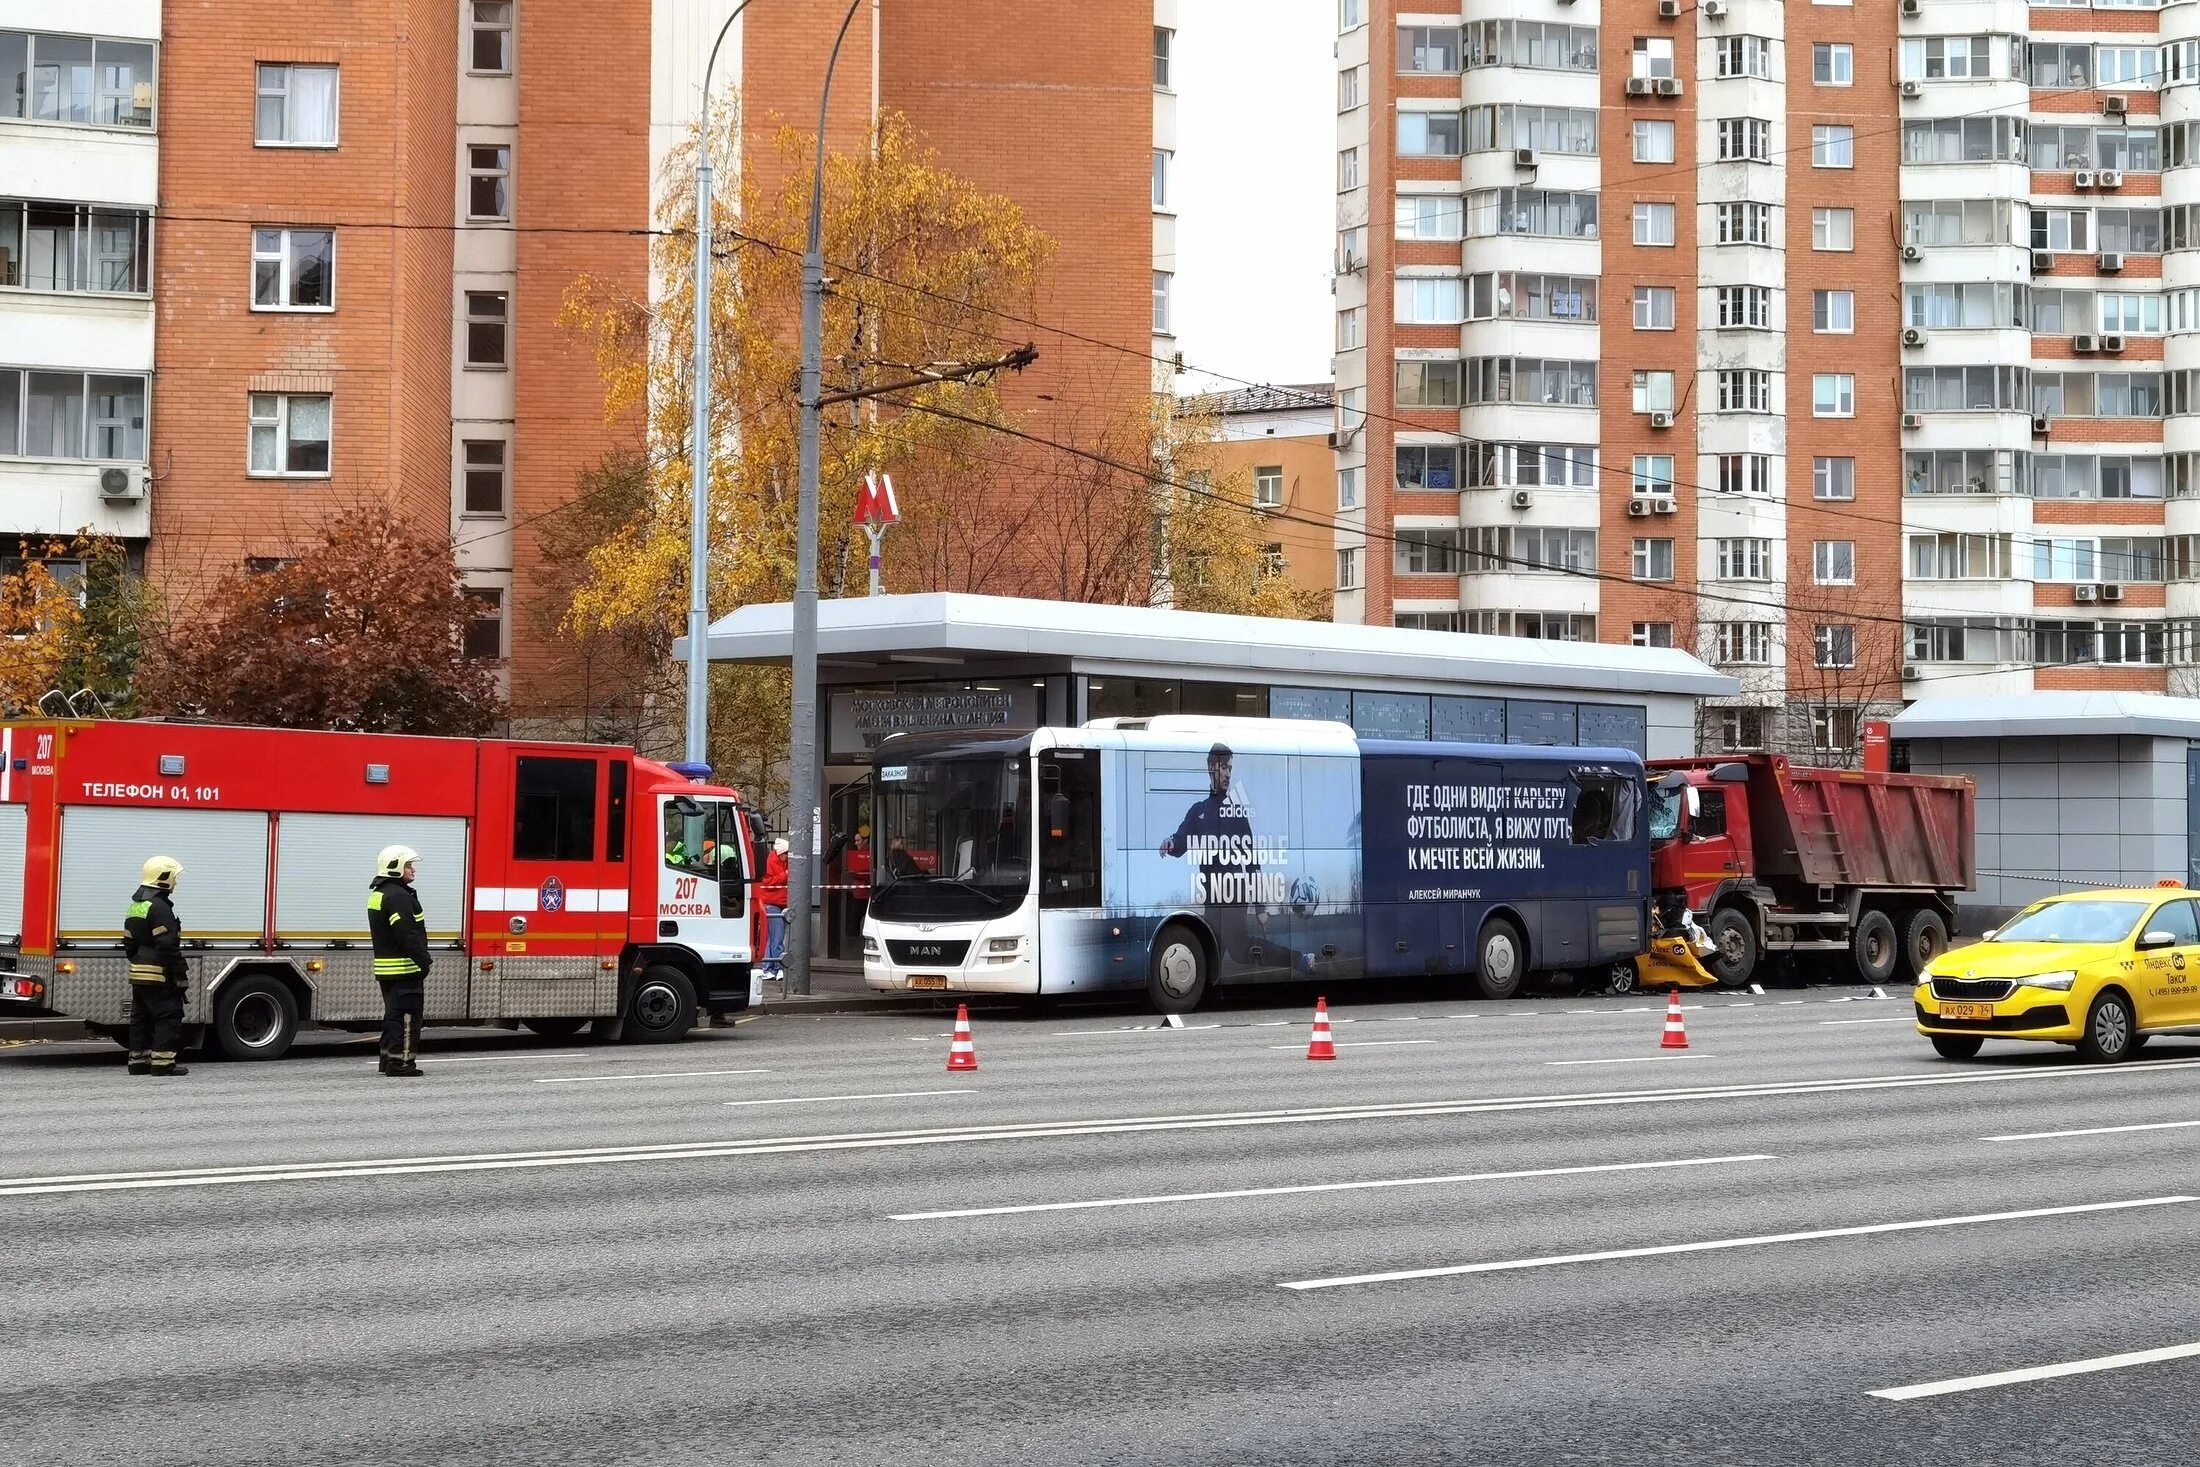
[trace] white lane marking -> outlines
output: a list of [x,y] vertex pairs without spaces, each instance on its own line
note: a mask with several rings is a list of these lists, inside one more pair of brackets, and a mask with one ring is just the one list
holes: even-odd
[[444,1057],[418,1057],[418,1063],[425,1064],[526,1061],[557,1059],[584,1058],[591,1057],[582,1052],[557,1052],[553,1053],[523,1053]]
[[2083,1360],[1962,1377],[1933,1382],[1869,1391],[1870,1396],[1895,1401],[1904,1401],[2060,1377],[2111,1370],[2169,1360],[2200,1356],[2200,1342],[2182,1345],[2126,1352]]
[[1281,1283],[1280,1287],[1302,1291],[1420,1279],[1546,1268],[1573,1264],[1661,1256],[1786,1243],[1952,1227],[2044,1217],[2094,1213],[2196,1202],[2200,1196],[2173,1195],[2112,1202],[2074,1205],[1712,1240],[1585,1253],[1547,1256],[1336,1277]]
[[2148,1123],[2030,1133],[2021,1133],[1989,1136],[1981,1139],[1991,1142],[2012,1142],[2187,1128],[2200,1126],[2200,1119],[2170,1122]]
[[968,1095],[976,1093],[968,1090],[945,1089],[908,1092],[894,1092],[859,1094],[781,1097],[730,1101],[722,1103],[729,1107],[740,1107],[900,1098],[932,1097],[954,1095]]
[[761,1068],[676,1072],[653,1072],[630,1074],[612,1074],[585,1076],[536,1078],[533,1084],[604,1083],[682,1078],[766,1074],[773,1071]]
[[1689,1051],[1667,1055],[1663,1054],[1614,1058],[1584,1059],[1543,1062],[1549,1066],[1556,1067],[1646,1062],[1659,1062],[1707,1057],[1701,1052]]
[[1836,1026],[1905,1023],[1915,1024],[1914,1016],[1899,1016],[1886,1018],[1831,1020],[1817,1022],[1823,1026]]
[[1273,1187],[935,1211],[890,1215],[894,1221],[922,1221],[1094,1209],[1376,1189],[1385,1189],[1691,1167],[1775,1160],[1770,1154],[1749,1154],[1642,1162],[1604,1164],[1411,1178],[1294,1185]]
[[1188,1026],[1179,1022],[1174,1024],[1137,1025],[1108,1029],[1084,1029],[1073,1031],[1050,1031],[1048,1037],[1080,1037],[1109,1036],[1138,1033],[1163,1032],[1173,1029],[1198,1031],[1224,1028],[1221,1022]]
[[1553,1095],[1428,1100],[1226,1113],[1201,1113],[1088,1120],[1003,1123],[980,1129],[960,1127],[571,1149],[266,1164],[221,1168],[0,1178],[0,1196],[140,1187],[219,1185],[234,1182],[587,1164],[598,1161],[663,1160],[1151,1132],[1474,1115],[1576,1108],[1802,1095],[1838,1095],[1892,1089],[2046,1081],[2111,1081],[2162,1076],[2200,1066],[2200,1059],[2155,1062],[2141,1066],[2047,1067],[1952,1074],[1853,1077],[1831,1080],[1568,1093]]
[[[1336,1047],[1390,1047],[1406,1045],[1436,1044],[1437,1040],[1424,1038],[1382,1041],[1336,1041]],[[1295,1050],[1305,1047],[1296,1044],[1266,1046],[1272,1050]]]

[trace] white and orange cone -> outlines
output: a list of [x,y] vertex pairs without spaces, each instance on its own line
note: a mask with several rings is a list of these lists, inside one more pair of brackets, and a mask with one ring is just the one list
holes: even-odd
[[1682,1013],[1678,988],[1673,988],[1671,992],[1664,1030],[1660,1045],[1662,1049],[1687,1049],[1689,1045]]
[[1333,1060],[1337,1058],[1325,998],[1318,997],[1310,1042],[1306,1057],[1310,1060]]
[[975,1071],[979,1068],[971,1033],[967,1005],[962,1003],[958,1007],[946,1069],[950,1072]]

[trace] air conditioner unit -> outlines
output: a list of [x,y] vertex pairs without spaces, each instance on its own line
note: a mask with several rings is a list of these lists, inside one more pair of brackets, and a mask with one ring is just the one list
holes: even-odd
[[2052,251],[2035,249],[2030,252],[2030,272],[2034,275],[2052,273],[2054,256]]
[[1523,147],[1514,149],[1514,164],[1516,169],[1533,170],[1538,166],[1538,157],[1535,149]]
[[1921,246],[1914,244],[1907,244],[1901,248],[1901,258],[1906,262],[1917,262],[1921,260],[1924,252]]
[[2076,170],[2073,175],[2073,187],[2078,190],[2089,190],[2095,185],[2095,172],[2088,170]]
[[1728,13],[1728,7],[1727,0],[1703,0],[1700,9],[1705,18],[1709,20],[1719,20],[1725,18]]
[[1512,508],[1524,510],[1532,507],[1534,502],[1534,494],[1531,489],[1519,488],[1512,491],[1510,501]]
[[1626,511],[1629,517],[1648,517],[1651,512],[1649,502],[1641,497],[1630,499]]
[[1901,334],[1901,342],[1904,347],[1914,348],[1923,346],[1928,339],[1926,334],[1922,329],[1914,328],[1904,328]]
[[2106,353],[2122,353],[2127,347],[2127,337],[2122,334],[2107,334],[2100,337],[2100,350]]
[[1655,83],[1655,90],[1657,95],[1663,97],[1677,97],[1683,94],[1683,84],[1678,78],[1656,78]]
[[1917,18],[1923,15],[1923,0],[1900,0],[1900,14],[1906,18]]
[[102,498],[113,501],[134,501],[144,498],[148,474],[145,470],[125,467],[105,467],[99,471],[99,491]]
[[1905,664],[1902,668],[1901,673],[1902,681],[1916,681],[1922,678],[1922,669],[1916,664]]
[[1677,513],[1677,502],[1672,496],[1656,496],[1651,501],[1651,507],[1654,513],[1663,515]]
[[2124,254],[2115,252],[2107,252],[2100,255],[2097,262],[2099,270],[2104,273],[2120,273],[2124,267]]
[[2079,584],[2072,588],[2074,601],[2078,603],[2092,603],[2098,599],[2098,587],[2088,584]]
[[1678,19],[1682,12],[1681,0],[1659,0],[1658,13],[1661,19]]
[[1652,86],[1651,79],[1646,77],[1629,77],[1625,83],[1625,93],[1630,96],[1647,96],[1652,94]]
[[1332,449],[1340,449],[1346,446],[1349,440],[1349,434],[1333,430],[1327,434],[1327,446]]
[[2121,187],[2124,181],[2123,172],[2115,170],[2101,170],[2094,175],[2097,186],[2103,189],[2116,189]]
[[2121,584],[2103,584],[2098,587],[2098,597],[2101,602],[2120,602],[2124,599],[2125,589]]
[[1650,412],[1648,416],[1649,427],[1655,430],[1665,430],[1670,429],[1674,426],[1675,416],[1673,412],[1661,410]]
[[2052,418],[2045,416],[2034,416],[2031,421],[2033,435],[2037,437],[2045,437],[2050,434],[2052,427]]
[[2090,353],[2097,352],[2100,348],[2100,340],[2096,335],[2082,334],[2074,337],[2072,344],[2074,352],[2081,353]]
[[1899,85],[1899,91],[1901,96],[1906,99],[1917,99],[1922,97],[1923,93],[1922,81],[1914,80],[1902,80]]
[[2122,95],[2109,95],[2104,100],[2104,110],[2106,114],[2113,117],[2127,115],[2129,107],[2129,99]]
[[1905,412],[1901,418],[1901,427],[1905,430],[1917,430],[1923,426],[1923,419],[1920,414],[1912,412]]

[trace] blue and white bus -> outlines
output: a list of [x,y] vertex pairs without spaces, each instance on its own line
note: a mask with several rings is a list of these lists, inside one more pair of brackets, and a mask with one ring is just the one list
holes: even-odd
[[1531,970],[1608,970],[1644,950],[1651,918],[1644,764],[1630,750],[1376,741],[1329,722],[1161,716],[1028,731],[891,737],[875,754],[873,887],[862,943],[870,987],[1046,995],[1144,987],[1162,1012],[1189,1011],[1217,984],[1455,974],[1488,998],[1511,997]]

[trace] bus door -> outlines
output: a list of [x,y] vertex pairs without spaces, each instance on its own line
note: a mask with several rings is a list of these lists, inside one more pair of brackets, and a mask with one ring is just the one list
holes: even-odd
[[658,939],[690,949],[707,964],[749,963],[753,955],[753,930],[749,908],[753,886],[746,862],[747,841],[742,810],[731,801],[673,793],[658,795],[660,839],[656,923]]
[[1036,806],[1038,865],[1038,947],[1040,992],[1077,991],[1106,986],[1110,976],[1108,925],[1103,890],[1107,847],[1104,837],[1103,768],[1107,753],[1096,748],[1057,748],[1043,751],[1036,760]]

